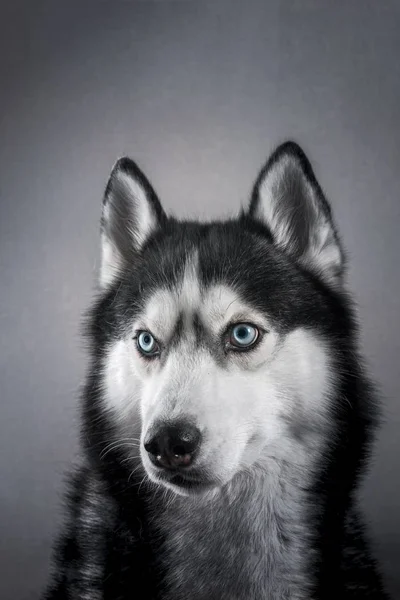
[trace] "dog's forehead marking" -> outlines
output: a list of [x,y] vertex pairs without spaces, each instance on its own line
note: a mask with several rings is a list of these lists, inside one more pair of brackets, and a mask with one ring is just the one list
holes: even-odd
[[217,284],[206,290],[202,304],[199,309],[199,314],[202,321],[208,324],[212,327],[218,328],[225,323],[235,320],[247,319],[256,312],[241,299],[239,293],[227,285]]
[[206,288],[200,280],[199,271],[198,253],[195,253],[187,258],[182,276],[173,288],[163,288],[156,291],[148,301],[143,314],[140,318],[141,326],[149,328],[155,335],[166,340],[175,328],[179,319],[183,318],[184,328],[190,330],[198,320],[214,333],[220,331],[223,326],[230,322],[249,321],[254,321],[268,329],[269,325],[264,316],[252,307],[241,298],[239,292],[227,284],[215,283]]
[[180,316],[191,316],[194,311],[198,310],[201,300],[201,295],[198,266],[198,254],[195,252],[187,258],[182,276],[173,288],[161,288],[154,293],[150,298],[141,317],[141,321],[144,327],[148,327],[154,334],[166,339],[175,327]]

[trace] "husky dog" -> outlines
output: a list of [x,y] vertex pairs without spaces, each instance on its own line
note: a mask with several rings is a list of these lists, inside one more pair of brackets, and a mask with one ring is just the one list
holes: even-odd
[[135,163],[126,157],[116,163],[105,191],[101,227],[102,251],[99,295],[90,312],[87,330],[92,355],[82,403],[82,462],[71,481],[64,530],[55,551],[53,576],[45,597],[50,600],[286,600],[387,598],[375,560],[372,556],[357,505],[356,492],[379,417],[371,386],[364,373],[357,348],[357,328],[344,281],[345,260],[329,205],[303,151],[291,141],[276,148],[256,180],[248,207],[236,219],[207,223],[180,221],[166,215],[152,186]]

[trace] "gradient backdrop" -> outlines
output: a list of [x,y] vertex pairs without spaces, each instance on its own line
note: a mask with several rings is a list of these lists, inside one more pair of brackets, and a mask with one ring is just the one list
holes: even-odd
[[0,34],[0,185],[1,349],[0,492],[1,514],[0,596],[2,600],[35,599],[46,578],[50,547],[60,516],[59,499],[63,473],[77,450],[76,402],[86,360],[79,334],[80,318],[90,299],[99,256],[98,228],[102,191],[115,158],[127,152],[139,162],[158,190],[167,209],[183,216],[219,216],[235,212],[247,198],[250,186],[262,162],[277,143],[293,137],[306,149],[330,199],[350,257],[350,279],[361,309],[363,342],[371,370],[382,387],[386,421],[377,444],[375,460],[362,494],[377,549],[394,597],[400,598],[400,521],[399,360],[400,90],[400,4],[394,0],[238,1],[98,1],[1,2]]

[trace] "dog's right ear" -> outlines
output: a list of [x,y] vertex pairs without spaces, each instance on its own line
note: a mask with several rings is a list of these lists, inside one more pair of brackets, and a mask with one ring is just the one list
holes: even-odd
[[146,242],[153,233],[161,227],[166,217],[156,194],[150,183],[134,161],[126,157],[118,160],[113,168],[107,185],[103,202],[103,209],[101,223],[101,245],[100,287],[105,288],[109,287],[125,266],[131,264]]

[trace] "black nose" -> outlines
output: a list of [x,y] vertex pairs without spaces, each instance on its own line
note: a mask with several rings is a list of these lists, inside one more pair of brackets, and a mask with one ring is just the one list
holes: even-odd
[[174,469],[182,467],[187,467],[191,465],[200,444],[201,436],[200,432],[194,425],[187,423],[179,423],[159,426],[144,443],[144,447],[148,453],[151,460],[157,466],[169,469]]

